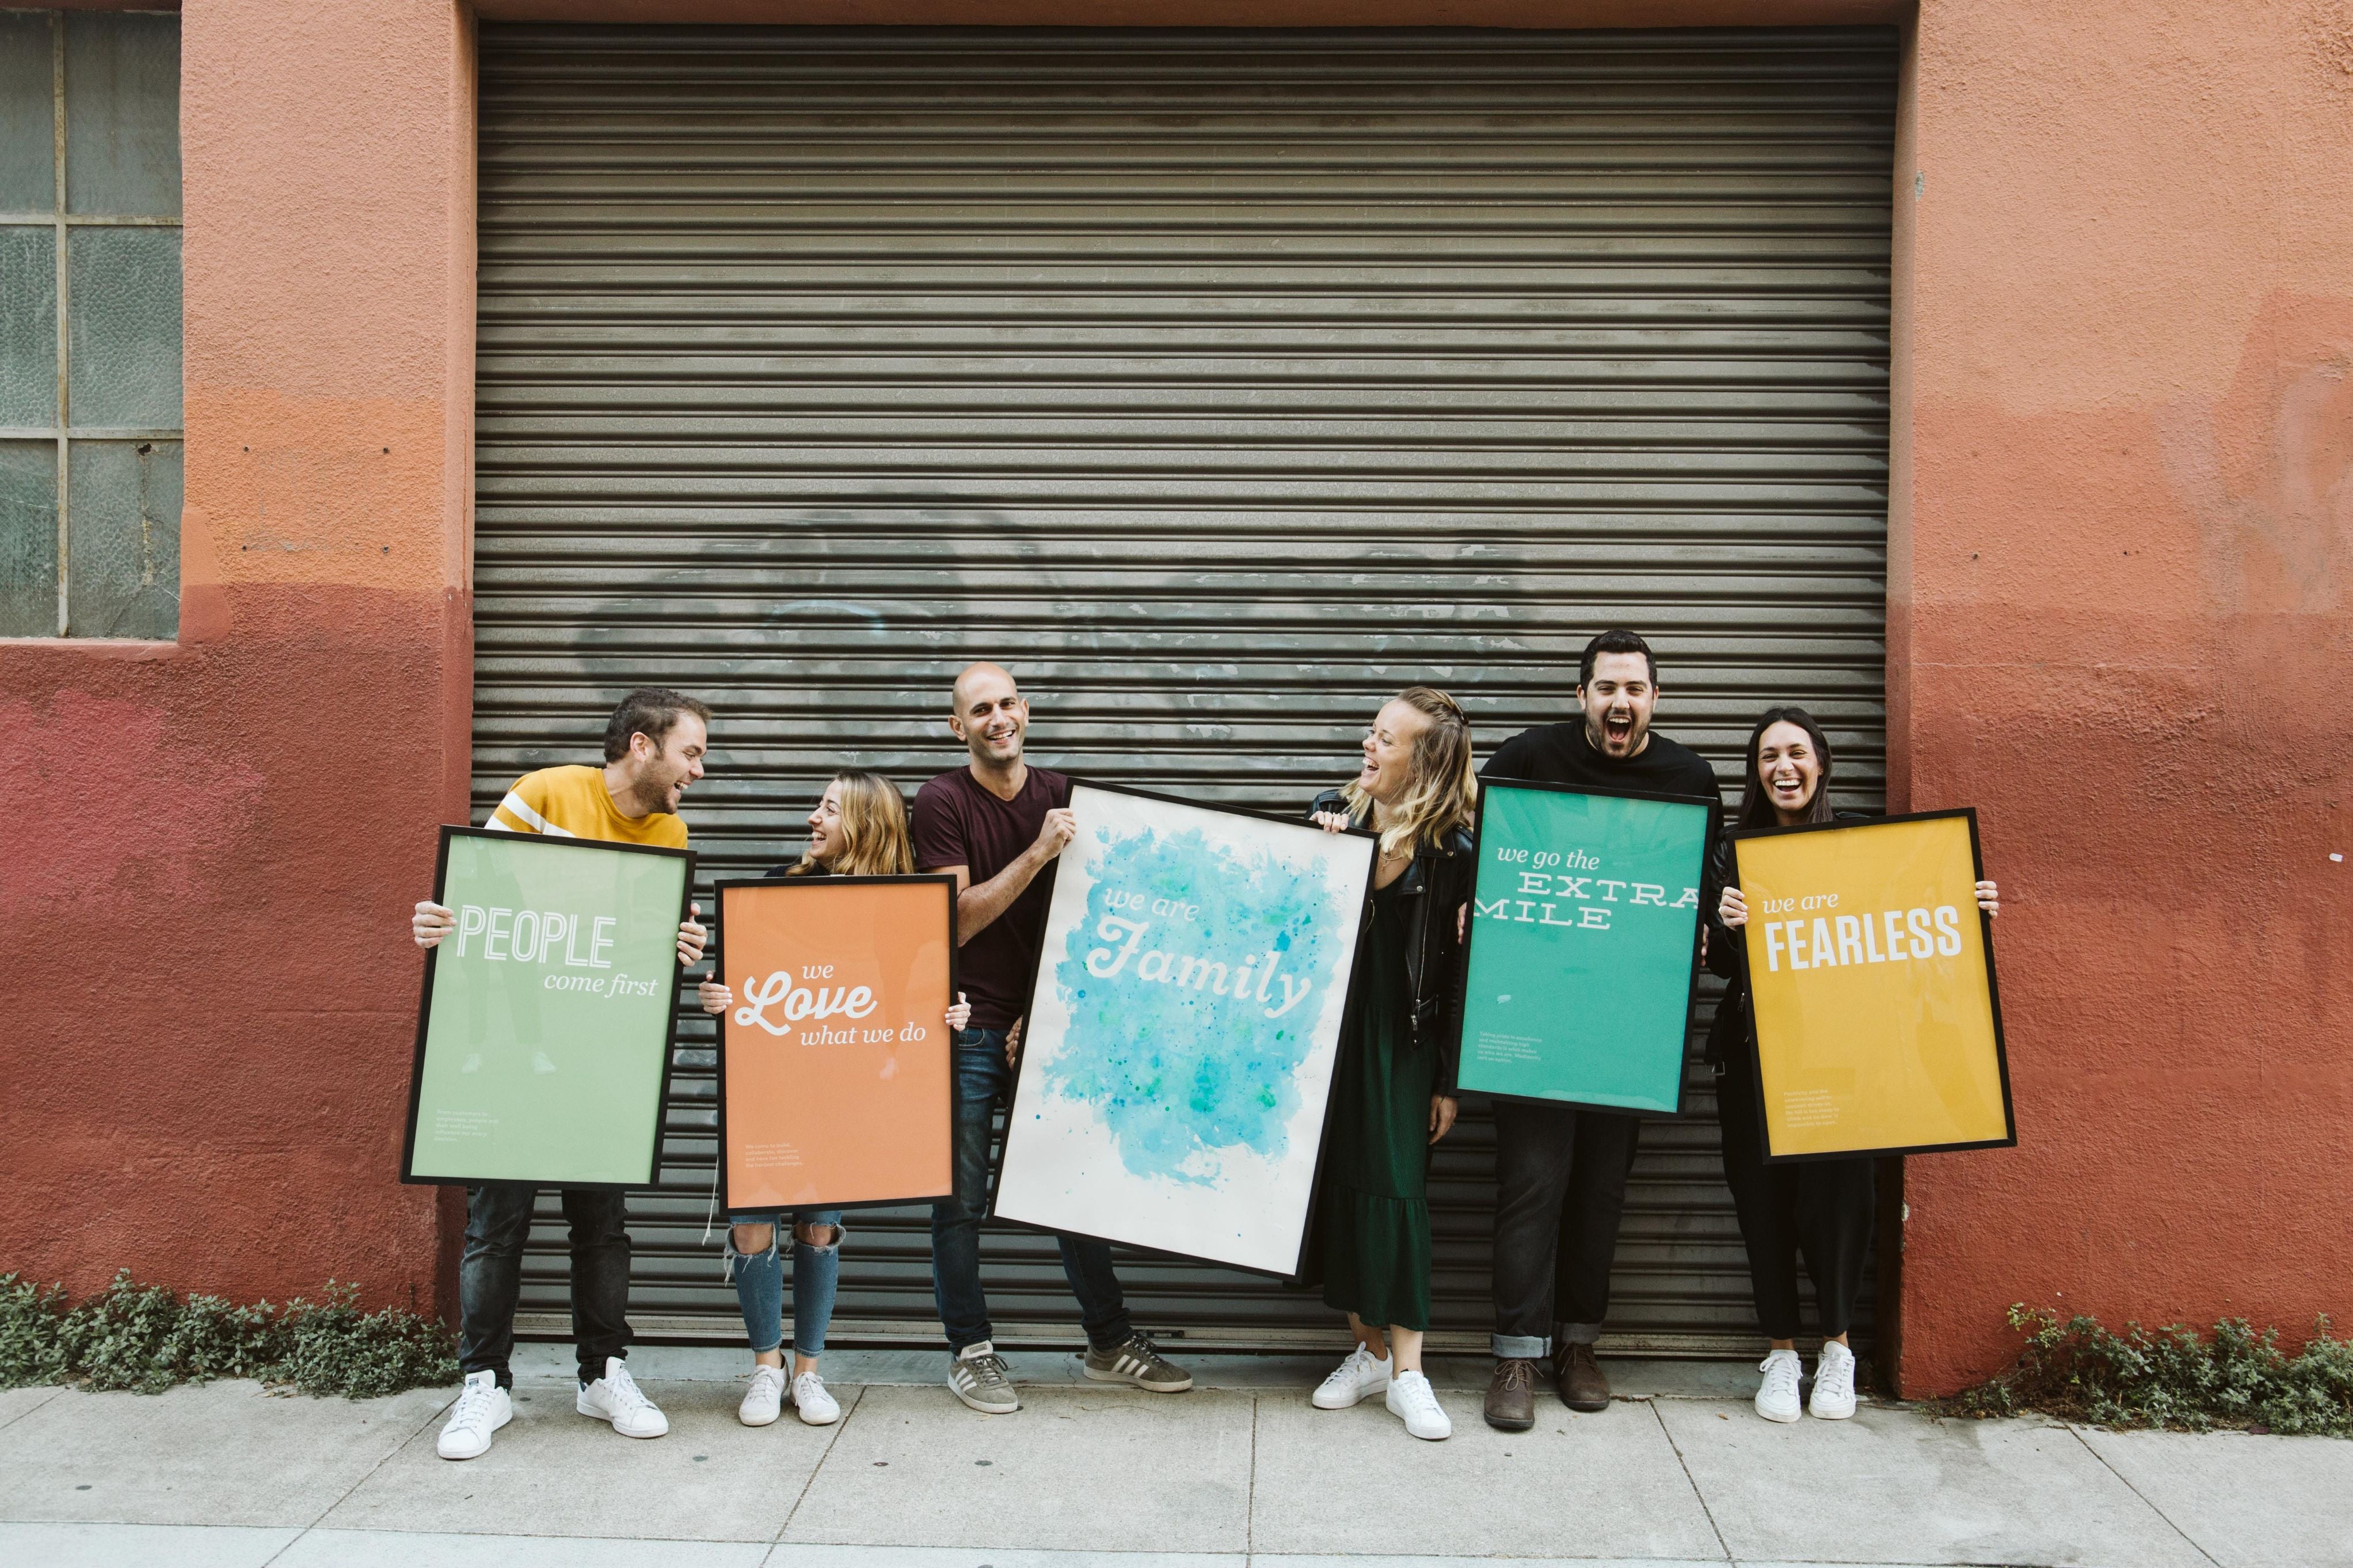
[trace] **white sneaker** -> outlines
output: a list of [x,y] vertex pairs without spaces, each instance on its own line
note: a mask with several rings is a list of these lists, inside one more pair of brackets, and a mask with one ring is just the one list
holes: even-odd
[[814,1426],[829,1426],[840,1417],[840,1407],[826,1388],[820,1376],[815,1370],[798,1374],[793,1378],[791,1386],[793,1402],[803,1423]]
[[666,1416],[636,1385],[622,1357],[607,1357],[605,1375],[579,1388],[575,1402],[576,1413],[608,1422],[617,1433],[635,1438],[653,1438],[665,1435],[669,1429]]
[[1795,1350],[1773,1349],[1759,1365],[1764,1379],[1755,1398],[1755,1407],[1762,1417],[1778,1423],[1795,1423],[1803,1412],[1799,1390],[1802,1365]]
[[1310,1399],[1315,1408],[1333,1410],[1349,1408],[1372,1394],[1382,1393],[1391,1384],[1393,1360],[1375,1358],[1361,1342],[1314,1391]]
[[1841,1420],[1852,1417],[1858,1407],[1855,1388],[1855,1357],[1848,1347],[1834,1341],[1826,1341],[1818,1360],[1809,1411],[1817,1419]]
[[444,1459],[461,1460],[478,1457],[491,1447],[494,1432],[512,1420],[512,1405],[508,1392],[497,1385],[494,1372],[480,1371],[467,1375],[460,1395],[438,1438],[437,1450]]
[[780,1416],[786,1379],[783,1368],[755,1365],[749,1386],[739,1406],[739,1422],[748,1426],[763,1426],[775,1423]]
[[1451,1423],[1439,1404],[1426,1375],[1415,1370],[1398,1373],[1388,1384],[1385,1400],[1388,1410],[1402,1418],[1410,1436],[1426,1440],[1442,1440],[1451,1436]]

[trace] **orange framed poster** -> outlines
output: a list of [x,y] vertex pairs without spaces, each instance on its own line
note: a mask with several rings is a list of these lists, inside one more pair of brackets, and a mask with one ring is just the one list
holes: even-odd
[[1749,908],[1744,947],[1767,1160],[1775,1161],[2014,1146],[2015,1126],[1990,944],[1990,922],[1976,907],[1975,884],[1982,876],[1974,811],[1959,810],[1733,833],[1736,880]]
[[810,877],[719,882],[718,973],[735,994],[722,1022],[719,1060],[720,1205],[727,1211],[880,1206],[942,1198],[953,1190],[953,1041],[944,1019],[954,994],[955,882],[952,876]]

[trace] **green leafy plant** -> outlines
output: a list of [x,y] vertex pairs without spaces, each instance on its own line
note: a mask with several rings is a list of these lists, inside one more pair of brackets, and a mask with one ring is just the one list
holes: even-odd
[[65,1371],[67,1361],[58,1329],[66,1309],[63,1289],[53,1287],[46,1291],[12,1273],[0,1277],[0,1386],[9,1387],[50,1383]]
[[451,1337],[444,1326],[401,1309],[360,1310],[357,1286],[330,1282],[322,1300],[240,1305],[205,1293],[180,1298],[163,1287],[137,1285],[125,1270],[102,1290],[70,1307],[60,1288],[43,1289],[16,1274],[0,1275],[0,1387],[54,1383],[154,1394],[178,1384],[244,1376],[310,1394],[364,1398],[457,1380]]
[[330,1284],[322,1302],[314,1303],[300,1299],[289,1303],[273,1327],[284,1339],[283,1353],[263,1374],[265,1381],[284,1381],[303,1393],[364,1398],[397,1393],[412,1387],[456,1383],[459,1374],[451,1337],[441,1324],[394,1308],[364,1313],[356,1305],[358,1287]]
[[2353,1342],[2336,1339],[2325,1316],[2316,1322],[2315,1333],[2294,1357],[2278,1348],[2275,1328],[2257,1332],[2243,1320],[2225,1319],[2208,1335],[2181,1323],[2153,1331],[2131,1322],[2118,1334],[2087,1315],[2062,1321],[2055,1313],[2019,1304],[2010,1309],[2009,1324],[2025,1339],[2013,1368],[1941,1405],[1948,1414],[1996,1417],[2032,1411],[2102,1426],[2204,1430],[2223,1426],[2275,1432],[2353,1436]]

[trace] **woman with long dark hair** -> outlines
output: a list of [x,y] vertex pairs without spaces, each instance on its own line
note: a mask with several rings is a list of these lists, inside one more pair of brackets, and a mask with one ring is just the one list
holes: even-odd
[[[1729,844],[1720,848],[1717,876],[1724,889],[1706,943],[1708,967],[1730,980],[1707,1041],[1707,1059],[1716,1070],[1725,1179],[1734,1197],[1762,1329],[1770,1343],[1755,1406],[1768,1420],[1792,1423],[1806,1409],[1818,1418],[1844,1419],[1855,1412],[1854,1358],[1847,1337],[1875,1220],[1875,1159],[1867,1155],[1767,1166],[1762,1143],[1761,1098],[1748,1040],[1753,1023],[1739,950],[1747,912],[1743,893],[1732,881]],[[1828,788],[1832,768],[1831,748],[1820,724],[1801,708],[1770,709],[1759,719],[1747,743],[1745,788],[1736,826],[1793,826],[1835,820]],[[1800,1322],[1797,1274],[1800,1256],[1814,1287],[1823,1344],[1808,1407],[1799,1402],[1800,1363],[1793,1342]],[[1978,907],[1990,916],[1998,913],[1998,888],[1989,880],[1976,884]]]
[[1428,1149],[1446,1134],[1456,1116],[1455,1076],[1461,1029],[1459,985],[1461,920],[1471,884],[1471,829],[1477,788],[1468,719],[1451,697],[1430,687],[1411,687],[1383,706],[1364,736],[1360,771],[1346,786],[1317,795],[1308,816],[1329,832],[1366,826],[1379,835],[1373,889],[1335,1070],[1310,1274],[1321,1276],[1325,1303],[1345,1312],[1355,1347],[1312,1396],[1316,1408],[1345,1409],[1377,1393],[1416,1438],[1444,1439],[1451,1428],[1420,1366],[1430,1308],[1431,1240],[1427,1194]]

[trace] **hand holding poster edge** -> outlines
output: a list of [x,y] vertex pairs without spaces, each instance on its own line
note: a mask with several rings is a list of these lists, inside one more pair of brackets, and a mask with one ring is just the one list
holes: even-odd
[[[683,861],[676,926],[691,919],[696,855],[691,850],[444,824],[439,827],[433,882],[435,903],[445,902],[451,845],[460,838],[544,844]],[[521,1178],[415,1173],[418,1125],[431,1031],[431,1011],[443,943],[425,950],[399,1177],[402,1184],[469,1186]],[[623,1191],[658,1185],[663,1145],[664,1121],[676,1047],[678,963],[673,930],[664,1036],[649,1164],[644,1179],[629,1181],[572,1181],[542,1183],[586,1189]]]
[[[948,958],[947,994],[953,1003],[959,984],[956,878],[947,873],[914,873],[849,877],[834,876],[798,878],[731,878],[714,882],[715,924],[711,952],[714,974],[723,979],[726,973],[723,946],[726,925],[723,913],[730,889],[815,889],[867,885],[931,885],[943,889]],[[852,1211],[941,1201],[954,1195],[954,1153],[956,1127],[955,1043],[952,1032],[945,1038],[949,1088],[945,1104],[949,1153],[949,1178],[947,1191],[915,1193],[895,1197],[811,1203],[808,1207]],[[739,1207],[729,1191],[728,1097],[726,1021],[723,1014],[716,1026],[717,1108],[714,1201],[723,1214]]]
[[[1750,1026],[1740,1047],[1748,1056],[1753,1080],[1759,1088],[1758,1099],[1742,1112],[1756,1118],[1758,1146],[1767,1164],[1790,1164],[1826,1160],[1959,1152],[2018,1146],[2013,1094],[2000,1005],[1991,916],[1978,909],[1990,1036],[2006,1134],[1997,1139],[1787,1153],[1773,1153],[1770,1125],[1761,1100],[1765,1064],[1754,1003],[1754,975],[1748,973],[1749,949],[1745,931],[1737,949],[1751,999]],[[1964,806],[1845,820],[1729,829],[1725,836],[1732,847],[1731,886],[1743,887],[1738,861],[1741,842],[1914,823],[1959,819],[1967,824],[1973,883],[1985,880],[1978,818],[1974,807]],[[1757,930],[1758,910],[1752,910],[1747,930]]]
[[[1151,1257],[1201,1263],[1242,1273],[1282,1280],[1297,1279],[1313,1232],[1329,1135],[1331,1097],[1327,1087],[1324,1112],[1317,1131],[1317,1145],[1298,1252],[1287,1269],[1261,1268],[1016,1218],[997,1212],[1004,1162],[1003,1152],[989,1170],[984,1218],[1036,1233],[1100,1242]],[[1301,816],[1255,808],[1188,799],[1169,793],[1115,784],[1068,774],[1073,795],[1082,788],[1301,828],[1328,837],[1354,837],[1366,845],[1365,894],[1358,903],[1354,943],[1360,943],[1372,897],[1378,857],[1378,833],[1352,826],[1335,835]],[[1034,1034],[1026,1027],[1010,1068],[1013,1081],[1007,1110],[1008,1140],[1022,1103],[1023,1070]],[[1031,973],[1022,1021],[1033,1018],[1046,968],[1042,927],[1039,953]],[[1059,855],[1044,874],[1049,911],[1061,860]],[[1352,952],[1349,969],[1349,988],[1353,1004],[1354,965]],[[1343,1015],[1343,1043],[1347,1020]]]
[[[1661,792],[1558,784],[1543,781],[1496,777],[1482,779],[1473,834],[1472,897],[1475,905],[1487,840],[1487,815],[1492,788],[1651,802],[1704,808],[1708,814],[1692,885],[1704,891],[1710,853],[1723,808],[1720,799]],[[1686,1066],[1698,1001],[1699,946],[1707,911],[1697,909],[1689,950],[1681,1048],[1674,1081],[1674,1101],[1672,1109],[1516,1094],[1462,1083],[1463,1092],[1480,1094],[1490,1100],[1631,1116],[1646,1121],[1683,1121],[1692,1116]],[[1464,991],[1465,1043],[1463,1067],[1458,1071],[1458,1082],[1470,1075],[1468,988],[1481,921],[1474,918],[1468,920],[1459,983]]]

